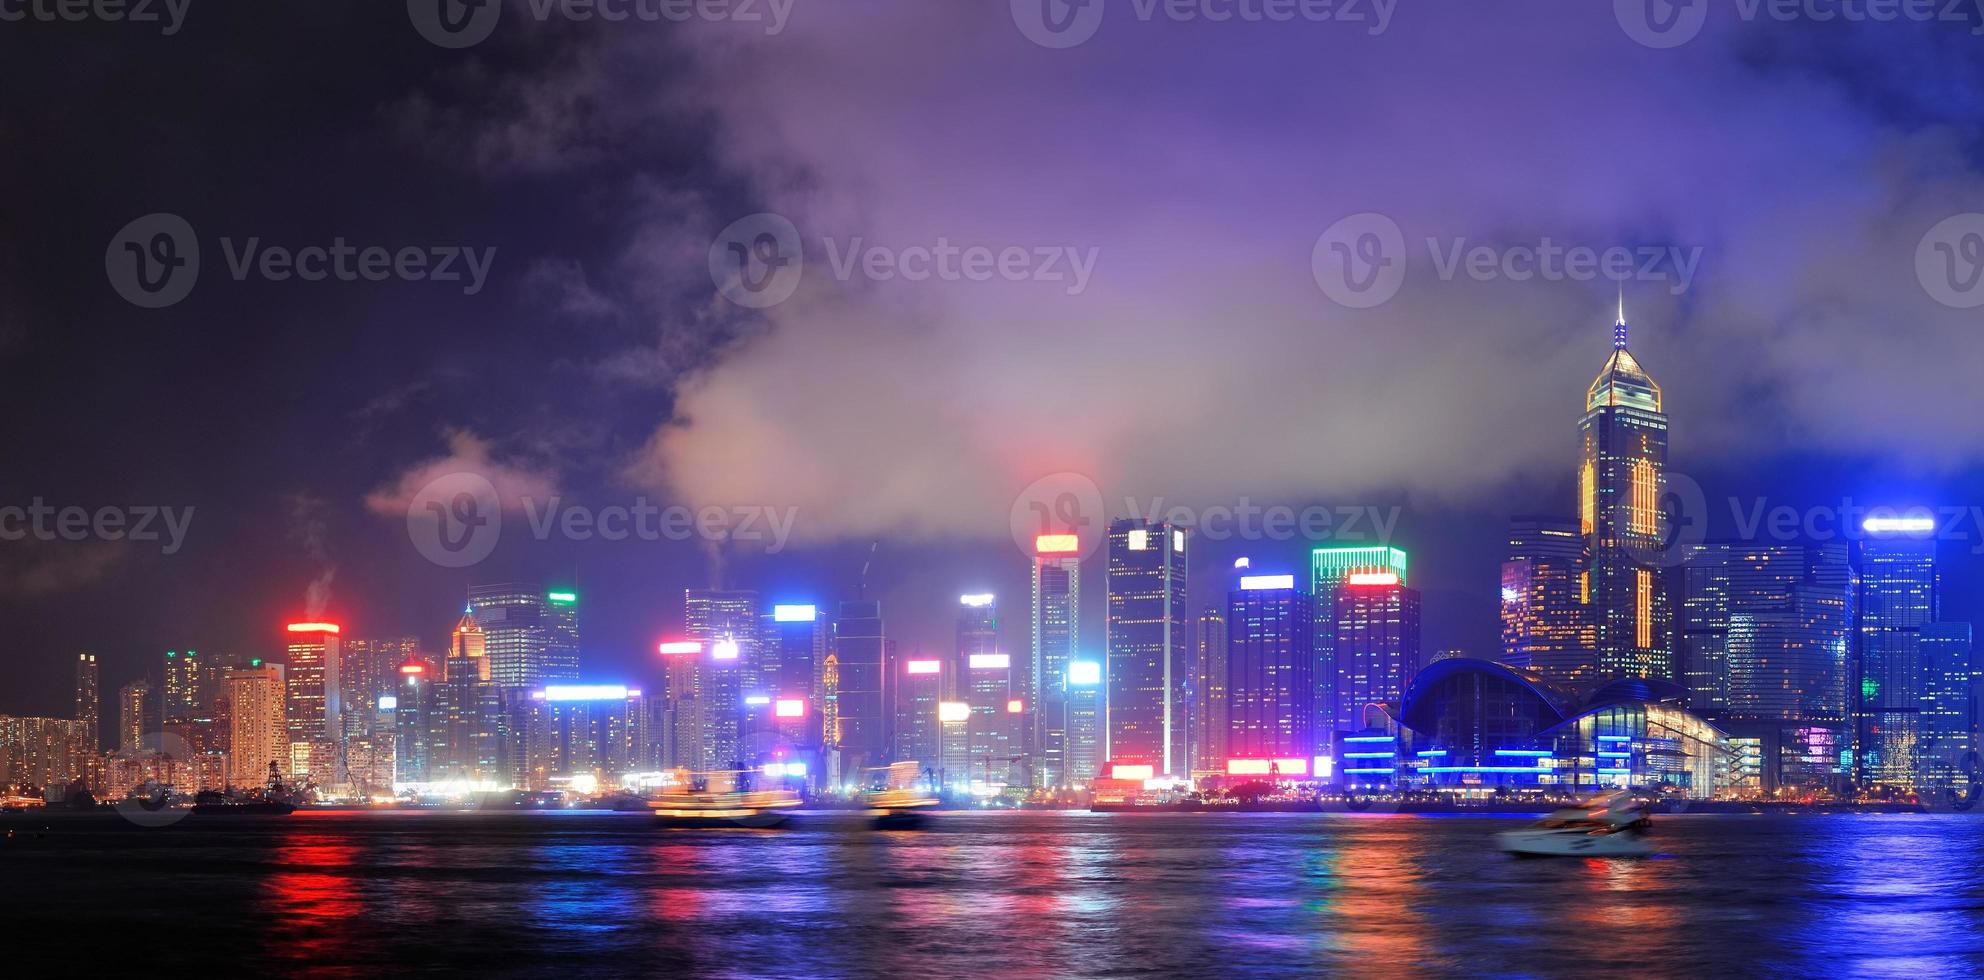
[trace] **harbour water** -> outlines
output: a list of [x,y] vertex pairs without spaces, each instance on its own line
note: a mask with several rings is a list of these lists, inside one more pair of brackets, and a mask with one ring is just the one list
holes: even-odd
[[143,828],[118,819],[8,819],[0,846],[0,911],[16,976],[101,972],[113,948],[134,975],[365,975],[455,969],[495,975],[932,976],[1407,975],[1502,976],[1980,976],[1984,967],[1984,817],[1965,815],[1670,816],[1655,825],[1662,856],[1646,860],[1518,860],[1492,850],[1493,833],[1524,822],[1506,817],[1268,814],[954,813],[917,832],[875,832],[856,814],[802,815],[781,831],[661,831],[641,814],[550,812],[505,814],[304,812],[285,818],[190,818],[166,828]]

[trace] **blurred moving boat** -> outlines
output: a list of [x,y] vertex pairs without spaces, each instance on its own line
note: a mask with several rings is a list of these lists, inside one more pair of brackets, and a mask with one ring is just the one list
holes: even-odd
[[781,826],[789,819],[789,811],[801,805],[802,800],[797,793],[783,790],[744,790],[738,784],[738,772],[702,773],[705,789],[699,792],[688,789],[690,784],[647,801],[647,805],[664,826],[675,828],[737,828],[766,829]]
[[1650,856],[1654,848],[1647,835],[1651,825],[1644,805],[1624,791],[1594,797],[1579,806],[1561,809],[1529,827],[1497,834],[1501,850],[1521,856]]
[[874,816],[874,827],[879,830],[903,830],[918,829],[928,823],[928,817],[922,811],[937,807],[941,801],[933,792],[918,789],[914,786],[919,770],[916,762],[898,762],[883,770],[882,785],[862,793],[862,801]]

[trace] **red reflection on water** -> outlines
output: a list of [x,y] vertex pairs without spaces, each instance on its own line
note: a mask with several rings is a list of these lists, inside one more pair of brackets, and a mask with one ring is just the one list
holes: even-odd
[[1333,868],[1340,887],[1328,907],[1339,916],[1336,940],[1351,961],[1401,964],[1424,964],[1434,953],[1429,941],[1430,925],[1417,910],[1425,901],[1422,871],[1418,863],[1420,848],[1405,832],[1385,829],[1359,820],[1359,830],[1368,827],[1376,832],[1344,842]]
[[328,960],[348,959],[354,945],[353,926],[363,911],[364,901],[350,874],[341,871],[351,866],[357,850],[346,836],[330,834],[301,834],[280,839],[273,857],[279,870],[268,879],[264,920],[272,934],[267,946],[284,959],[322,963]]

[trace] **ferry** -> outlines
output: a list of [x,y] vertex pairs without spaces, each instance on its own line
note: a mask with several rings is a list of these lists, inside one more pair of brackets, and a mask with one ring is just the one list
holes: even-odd
[[914,762],[898,762],[881,771],[882,786],[862,793],[862,801],[873,816],[873,826],[879,830],[910,830],[922,828],[929,820],[923,811],[939,806],[941,801],[934,793],[914,788],[919,766]]
[[647,806],[664,827],[687,829],[720,828],[771,829],[788,822],[790,811],[802,805],[798,793],[782,790],[746,790],[738,788],[739,776],[748,774],[733,772],[698,773],[705,787],[701,792],[689,790],[690,782],[679,783],[674,789],[647,801]]
[[1650,822],[1644,805],[1624,791],[1595,797],[1577,806],[1557,810],[1542,820],[1526,828],[1499,833],[1498,842],[1501,850],[1520,856],[1641,857],[1653,854],[1653,844],[1648,838]]

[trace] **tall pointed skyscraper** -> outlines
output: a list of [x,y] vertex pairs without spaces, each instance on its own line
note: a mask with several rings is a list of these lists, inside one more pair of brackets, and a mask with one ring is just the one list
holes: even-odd
[[1577,683],[1594,683],[1622,676],[1672,678],[1670,614],[1664,575],[1655,560],[1668,541],[1668,518],[1661,504],[1668,449],[1668,427],[1661,390],[1630,353],[1622,301],[1614,332],[1613,352],[1588,390],[1586,409],[1581,422],[1580,525],[1588,545],[1589,562],[1586,589],[1595,635],[1595,656],[1588,675],[1574,678]]

